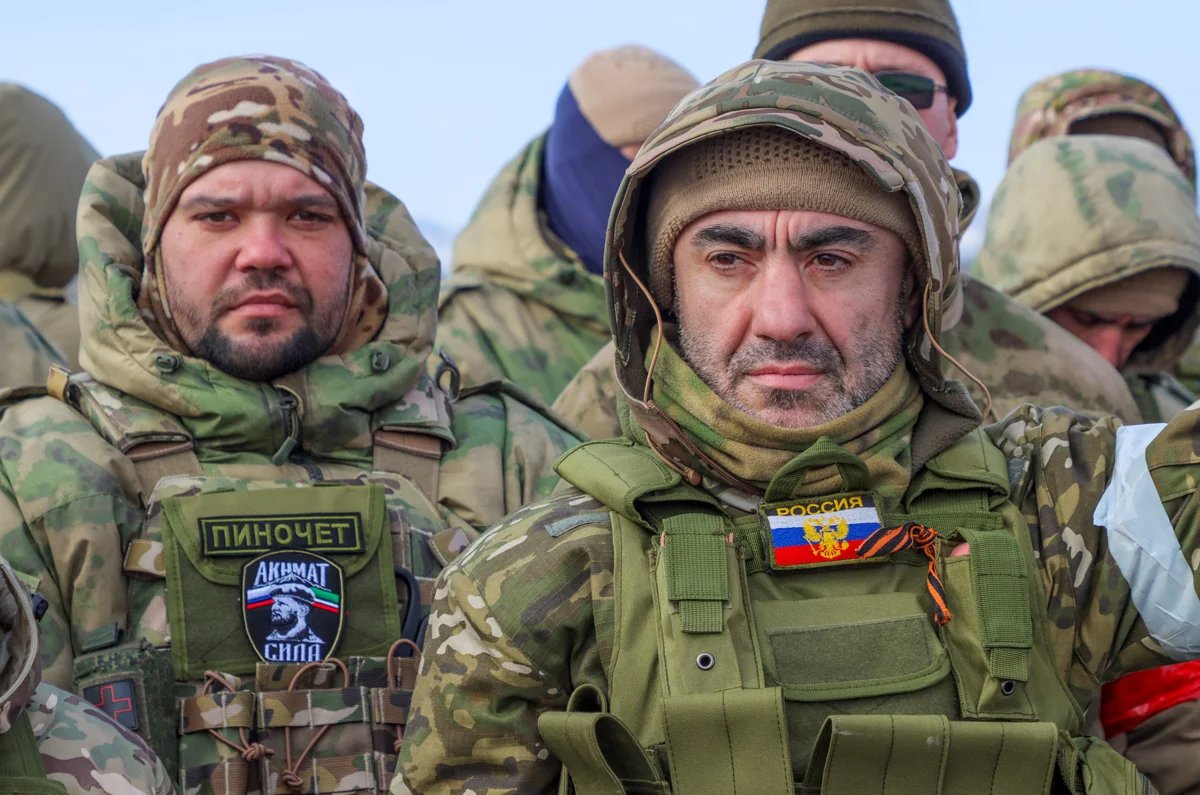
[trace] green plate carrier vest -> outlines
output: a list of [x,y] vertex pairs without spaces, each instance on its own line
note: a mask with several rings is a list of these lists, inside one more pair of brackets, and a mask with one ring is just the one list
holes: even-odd
[[[176,418],[151,405],[115,392],[84,374],[51,380],[50,393],[77,409],[134,465],[144,517],[134,537],[123,540],[129,614],[85,634],[74,664],[75,690],[89,700],[130,700],[137,705],[130,728],[145,738],[176,779],[180,792],[224,795],[388,792],[416,677],[417,658],[397,656],[404,646],[415,652],[415,619],[428,606],[436,573],[477,533],[469,526],[449,527],[437,506],[439,469],[443,450],[452,443],[447,412],[434,423],[415,425],[402,402],[375,412],[371,472],[340,464],[289,465],[287,441],[274,463],[201,466],[192,436]],[[315,561],[318,569],[337,569],[336,585],[323,592],[278,577],[275,595],[297,589],[309,616],[337,612],[336,630],[321,631],[321,643],[287,642],[292,655],[271,659],[265,625],[256,644],[251,637],[251,589],[246,572],[264,557],[285,554],[271,571],[296,572],[297,561]],[[329,609],[317,614],[317,599]],[[269,610],[257,612],[263,626]]]
[[[719,792],[782,795],[796,793],[1140,793],[1153,791],[1136,769],[1103,742],[1081,735],[1082,715],[1052,658],[1042,579],[1026,522],[1011,500],[1007,460],[980,429],[927,462],[896,505],[875,502],[885,529],[913,522],[936,530],[936,565],[953,618],[938,628],[930,618],[934,605],[925,585],[930,559],[909,548],[886,557],[786,570],[773,564],[761,514],[731,518],[713,496],[688,485],[646,448],[625,440],[588,442],[558,462],[561,476],[610,508],[615,558],[615,632],[607,694],[585,685],[574,692],[566,711],[542,714],[538,730],[565,767],[559,792],[592,795]],[[784,504],[809,467],[836,464],[850,496],[867,490],[867,467],[844,449],[824,438],[781,470],[766,490],[765,504]],[[969,555],[949,557],[951,548],[969,542]]]

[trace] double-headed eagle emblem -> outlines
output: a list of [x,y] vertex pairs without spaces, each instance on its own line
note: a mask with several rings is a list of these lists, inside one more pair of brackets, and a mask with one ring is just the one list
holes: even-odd
[[845,518],[836,515],[815,516],[806,518],[803,529],[805,538],[817,556],[830,560],[837,559],[850,546],[846,540],[849,534],[849,526]]

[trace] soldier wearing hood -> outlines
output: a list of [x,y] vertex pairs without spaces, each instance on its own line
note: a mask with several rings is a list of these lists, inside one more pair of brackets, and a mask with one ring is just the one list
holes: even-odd
[[0,557],[0,792],[87,795],[142,793],[169,795],[176,792],[164,767],[141,738],[110,721],[102,711],[78,697],[41,682],[38,629],[33,605],[27,590],[4,560]]
[[[1196,172],[1194,144],[1183,122],[1164,94],[1151,84],[1135,77],[1107,70],[1089,68],[1071,70],[1042,79],[1026,89],[1018,103],[1009,149],[1009,164],[1037,140],[1063,135],[1104,134],[1140,138],[1161,147],[1172,158],[1195,192]],[[1190,393],[1200,393],[1200,343],[1194,338],[1172,370]]]
[[574,488],[508,517],[441,574],[394,792],[553,792],[565,768],[578,792],[795,792],[971,792],[1141,793],[1150,787],[1130,762],[1085,731],[1083,715],[1106,679],[1200,653],[1200,599],[1190,561],[1200,550],[1200,518],[1195,509],[1197,409],[1183,412],[1164,428],[1088,419],[1062,408],[1025,407],[985,428],[966,388],[943,374],[942,323],[962,297],[958,271],[959,195],[941,150],[910,106],[860,70],[754,60],[726,73],[679,105],[642,148],[618,191],[607,239],[606,274],[626,424],[623,438],[585,443],[560,459],[556,469]]
[[[1166,422],[1196,400],[1196,396],[1171,376],[1200,323],[1200,221],[1197,217],[1193,189],[1161,146],[1129,136],[1075,134],[1037,141],[1024,150],[1011,165],[991,205],[986,242],[974,266],[978,276],[1078,335],[1122,372],[1146,421]],[[1165,794],[1187,792],[1200,785],[1200,772],[1194,760],[1194,743],[1200,730],[1200,662],[1192,661],[1132,674],[1105,686],[1101,707],[1107,734]]]
[[[957,121],[973,102],[966,55],[955,16],[948,0],[886,0],[864,3],[841,0],[767,0],[754,57],[775,60],[802,60],[856,67],[876,75],[885,86],[910,102],[948,159],[954,158],[958,143]],[[1067,406],[1095,416],[1114,414],[1129,422],[1138,420],[1136,408],[1123,386],[1093,351],[1053,324],[987,285],[963,276],[961,305],[949,307],[941,341],[946,351],[980,379],[989,391],[967,384],[978,405],[994,419],[1024,403]],[[564,391],[554,407],[595,439],[615,435],[618,428],[611,360],[599,354]],[[952,170],[962,196],[963,228],[971,222],[979,205],[979,187],[965,171]]]
[[440,297],[438,345],[453,357],[467,385],[505,378],[550,403],[588,360],[609,340],[602,280],[604,233],[617,185],[641,143],[681,98],[699,85],[693,77],[667,57],[637,44],[593,53],[576,68],[559,95],[550,129],[535,138],[495,179],[454,245],[453,276]]
[[[75,243],[75,214],[86,171],[99,156],[58,107],[30,90],[16,84],[0,83],[0,299],[12,302],[56,348],[71,369],[78,369],[79,331],[77,306],[67,301],[63,291],[78,270],[78,255]],[[32,379],[18,383],[43,384],[49,364],[39,364]],[[14,363],[20,354],[6,334],[10,350],[4,355]],[[39,354],[44,361],[46,346],[38,340]],[[4,366],[6,377],[13,373],[14,367]],[[58,355],[50,363],[62,363]]]
[[[434,336],[439,267],[400,200],[366,181],[361,118],[320,74],[292,60],[256,55],[200,65],[176,86],[159,112],[147,152],[100,161],[90,170],[78,211],[83,374],[52,376],[47,396],[11,403],[0,421],[4,449],[1,548],[17,570],[35,578],[47,604],[42,655],[49,680],[98,701],[107,686],[133,707],[122,715],[178,774],[181,792],[200,792],[216,778],[230,794],[286,785],[309,792],[387,790],[395,749],[373,744],[403,723],[403,712],[386,705],[399,695],[384,684],[394,641],[417,636],[434,577],[482,528],[553,488],[552,460],[575,440],[532,407],[498,389],[450,393],[424,372]],[[298,698],[359,699],[359,688],[377,688],[380,706],[363,722],[342,726],[336,710],[306,714],[307,736],[293,734],[292,707],[273,692],[295,690]],[[276,586],[299,579],[311,587],[310,637],[271,639]],[[333,663],[320,668],[327,685],[350,689],[314,695],[294,663],[341,658],[354,661],[347,681],[328,682]]]

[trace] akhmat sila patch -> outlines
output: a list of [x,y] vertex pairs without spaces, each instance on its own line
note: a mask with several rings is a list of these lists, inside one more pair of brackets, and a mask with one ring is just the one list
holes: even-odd
[[851,561],[861,562],[856,553],[867,538],[882,527],[873,496],[866,493],[836,495],[792,502],[760,505],[760,513],[765,519],[770,564],[773,569],[784,569]]
[[252,645],[263,661],[275,663],[303,663],[323,660],[332,654],[340,638],[345,610],[343,570],[336,563],[319,555],[297,551],[279,551],[265,554],[251,560],[243,566],[242,589],[244,626]]

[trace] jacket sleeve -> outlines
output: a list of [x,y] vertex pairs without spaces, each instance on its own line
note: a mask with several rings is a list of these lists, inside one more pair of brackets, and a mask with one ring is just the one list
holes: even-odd
[[0,440],[4,440],[3,476],[0,480],[0,552],[15,570],[49,605],[40,625],[44,681],[68,689],[72,688],[72,663],[88,635],[96,629],[114,624],[123,630],[129,618],[122,558],[125,544],[140,527],[142,516],[131,466],[117,451],[104,443],[83,419],[52,398],[43,398],[8,410],[0,424]]
[[587,682],[606,688],[602,664],[611,642],[597,642],[596,615],[611,616],[611,550],[606,527],[577,527],[557,538],[546,531],[547,520],[579,513],[570,502],[594,502],[575,493],[529,507],[487,533],[442,574],[437,584],[411,714],[400,753],[394,793],[550,793],[556,791],[561,765],[543,742],[536,723],[544,711],[564,708],[573,688]]
[[[1197,595],[1196,563],[1200,561],[1200,518],[1194,496],[1200,473],[1197,432],[1200,427],[1200,410],[1186,410],[1166,426],[1121,426],[1116,419],[1088,420],[1067,410],[1025,407],[989,430],[1011,460],[1016,499],[1026,517],[1042,565],[1055,659],[1084,708],[1096,698],[1100,684],[1129,672],[1200,655],[1200,599]],[[1162,610],[1168,592],[1172,595],[1166,610]]]

